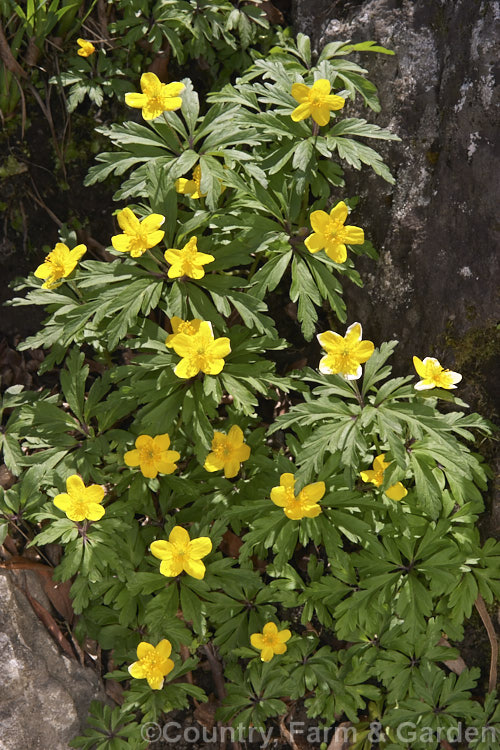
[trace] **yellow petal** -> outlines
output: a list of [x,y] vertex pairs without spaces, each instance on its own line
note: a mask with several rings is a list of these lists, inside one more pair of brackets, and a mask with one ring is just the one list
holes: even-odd
[[352,324],[347,328],[345,336],[345,342],[351,346],[358,342],[362,340],[362,327],[360,323],[357,322]]
[[124,455],[124,461],[127,466],[131,467],[135,467],[139,465],[140,461],[140,455],[138,450],[127,451]]
[[306,498],[308,503],[316,503],[321,500],[325,493],[325,483],[322,481],[307,485],[299,494],[299,498],[301,495]]
[[349,244],[364,244],[364,230],[355,226],[348,225],[344,227],[343,237],[345,242]]
[[79,475],[72,475],[67,478],[66,481],[67,492],[71,495],[81,495],[85,491],[85,486],[83,481]]
[[172,649],[172,645],[168,639],[162,639],[156,647],[156,652],[161,658],[166,660],[170,656]]
[[183,569],[182,563],[177,560],[173,558],[167,558],[162,561],[160,565],[160,573],[167,577],[176,577],[182,573]]
[[133,678],[140,679],[145,678],[146,675],[144,666],[139,662],[141,661],[137,661],[130,665],[129,664],[128,670],[130,674]]
[[401,482],[399,482],[385,490],[385,494],[391,499],[395,501],[399,501],[407,495],[408,493],[406,489]]
[[140,222],[132,211],[132,210],[127,207],[117,213],[117,220],[120,227],[126,234],[132,235],[136,235],[140,230]]
[[160,214],[151,214],[143,219],[140,223],[141,227],[141,231],[144,231],[149,234],[158,230],[162,226],[165,221],[165,217]]
[[154,653],[155,649],[153,645],[147,642],[140,642],[137,648],[137,659],[141,660],[148,656],[150,656]]
[[57,495],[53,498],[53,502],[55,506],[61,510],[66,513],[69,508],[73,502],[70,497],[67,493],[62,493]]
[[322,126],[328,125],[330,118],[330,111],[327,105],[323,105],[325,106],[317,107],[311,111],[313,120],[319,125]]
[[170,533],[169,538],[169,542],[175,546],[179,546],[183,547],[188,545],[190,543],[190,539],[189,534],[186,529],[180,526],[174,526]]
[[147,102],[147,98],[145,94],[132,92],[125,94],[125,103],[129,106],[133,108],[139,108],[141,109],[146,106]]
[[144,477],[149,478],[155,478],[158,473],[158,469],[155,463],[154,459],[149,459],[145,460],[144,457],[140,462],[140,470]]
[[306,102],[301,104],[296,108],[295,108],[291,114],[291,119],[296,122],[303,120],[310,116],[311,112],[310,102]]
[[167,451],[170,446],[170,438],[168,433],[164,433],[154,437],[153,440],[154,447],[158,448],[161,450]]
[[102,505],[95,503],[90,503],[87,508],[86,513],[86,518],[91,521],[98,521],[103,517],[105,513],[105,509]]
[[76,246],[70,251],[69,256],[70,260],[75,263],[86,253],[87,249],[86,245],[82,244]]
[[86,502],[97,503],[101,503],[103,499],[105,494],[105,489],[100,485],[94,484],[84,489],[84,498]]
[[205,374],[212,375],[216,375],[220,373],[224,367],[225,363],[225,359],[214,359],[206,363],[202,370]]
[[158,471],[163,474],[172,474],[177,468],[176,461],[180,460],[180,454],[176,451],[167,451],[166,455],[158,460],[156,460],[156,467]]
[[120,252],[130,252],[132,244],[132,239],[129,235],[123,234],[111,236],[111,242],[114,249]]
[[147,675],[147,680],[149,687],[153,690],[159,690],[163,687],[164,679],[162,675],[158,674],[151,674],[151,673]]
[[427,376],[426,375],[426,369],[422,360],[415,356],[413,356],[413,363],[416,371],[419,376],[423,377]]
[[295,478],[293,473],[283,473],[280,477],[280,486],[293,489],[295,485]]
[[305,239],[304,243],[308,250],[313,254],[323,249],[325,245],[325,240],[324,235],[313,233]]
[[230,443],[233,447],[237,447],[243,444],[244,436],[242,429],[237,425],[233,425],[230,429],[228,433],[227,437]]
[[[174,374],[179,378],[188,379],[194,377],[199,373],[200,369],[198,365],[190,358],[187,357],[180,360],[174,370]],[[174,341],[174,349],[176,343],[178,343]]]
[[266,636],[275,636],[279,630],[274,622],[269,622],[264,625],[263,630],[263,635]]
[[50,263],[44,262],[35,269],[34,274],[37,278],[46,279],[50,277],[53,271],[53,267]]
[[224,474],[226,478],[231,478],[235,477],[238,473],[240,469],[240,461],[234,457],[227,460],[224,465]]
[[288,641],[291,637],[292,634],[290,630],[286,629],[284,629],[278,633],[278,638],[280,642],[284,643]]
[[372,355],[374,351],[374,344],[370,341],[366,340],[360,342],[355,348],[353,353],[357,360],[361,363],[366,362]]
[[345,262],[347,258],[347,252],[346,245],[342,243],[334,242],[328,242],[325,247],[325,253],[330,259],[336,263],[340,264]]
[[259,650],[263,648],[264,647],[264,643],[263,636],[261,633],[255,633],[250,635],[250,642],[253,647],[259,649]]
[[279,487],[275,487],[271,489],[270,495],[272,502],[276,505],[280,507],[284,507],[287,503],[286,496],[286,488],[281,486]]
[[175,81],[165,85],[164,86],[163,90],[166,96],[171,97],[178,97],[181,92],[185,89],[185,85],[183,83]]
[[283,643],[278,643],[273,646],[274,653],[279,655],[285,653],[287,649],[287,646]]
[[314,83],[310,92],[320,96],[329,96],[331,88],[331,82],[327,79],[317,79]]
[[209,554],[212,550],[212,540],[208,537],[198,537],[200,538],[193,539],[190,543],[189,550],[189,554],[190,558],[195,559],[200,559],[205,556]]
[[226,337],[221,337],[216,339],[210,344],[208,352],[207,352],[210,357],[218,358],[223,358],[229,355],[231,351],[230,339]]
[[163,107],[165,111],[173,111],[182,108],[182,98],[178,97],[172,97],[163,100]]
[[291,93],[293,97],[298,103],[308,102],[309,98],[310,90],[308,86],[302,83],[294,83],[291,88]]
[[330,218],[328,214],[324,211],[320,210],[315,210],[310,215],[310,222],[314,232],[321,234],[325,234],[328,230],[330,225]]
[[167,556],[171,556],[173,553],[173,548],[172,544],[168,541],[164,540],[159,540],[151,542],[150,549],[152,555],[161,560],[165,559]]
[[187,559],[184,563],[184,569],[187,574],[194,578],[198,580],[202,580],[204,578],[206,570],[204,563],[199,560],[191,559]]
[[325,103],[330,110],[335,111],[339,110],[343,108],[345,104],[345,99],[337,95],[328,95],[325,99]]
[[374,461],[373,462],[373,466],[374,470],[378,472],[381,471],[383,472],[390,464],[386,462],[385,461],[385,453],[384,453],[375,457]]
[[270,646],[264,646],[261,652],[261,661],[268,662],[272,659],[274,655],[274,651],[272,647]]
[[347,218],[348,214],[348,207],[344,201],[340,201],[334,206],[330,212],[330,218],[334,221],[339,223],[344,224]]
[[195,180],[189,180],[185,178],[179,178],[175,183],[175,189],[177,193],[191,195],[197,191],[197,186]]
[[220,470],[224,468],[224,463],[221,459],[217,457],[215,453],[209,453],[205,461],[204,466],[205,470],[212,472]]
[[162,85],[160,80],[153,72],[147,72],[141,75],[140,84],[142,91],[149,96],[154,96],[159,94],[161,90]]
[[[147,235],[146,244],[147,248],[151,248],[159,244],[162,240],[165,234],[164,230],[156,230],[158,231],[151,232]],[[133,257],[133,252],[132,255]]]

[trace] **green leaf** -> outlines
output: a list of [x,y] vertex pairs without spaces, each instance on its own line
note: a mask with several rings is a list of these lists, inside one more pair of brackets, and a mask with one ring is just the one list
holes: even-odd
[[85,357],[84,352],[79,352],[73,349],[66,358],[65,363],[68,370],[61,370],[60,376],[61,386],[67,402],[72,411],[79,420],[83,423],[83,414],[85,394],[85,385],[89,370],[88,365],[83,365]]

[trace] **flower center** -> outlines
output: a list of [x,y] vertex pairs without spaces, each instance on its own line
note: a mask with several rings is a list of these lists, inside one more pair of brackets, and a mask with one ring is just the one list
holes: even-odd
[[64,265],[53,253],[49,253],[47,257],[46,262],[50,263],[52,270],[52,274],[55,278],[59,278],[64,277],[65,271]]
[[191,322],[187,321],[183,321],[179,326],[177,330],[177,333],[183,333],[187,335],[194,335],[195,333],[194,327]]
[[152,672],[156,671],[160,668],[161,662],[161,658],[154,652],[150,653],[152,654],[147,654],[141,661],[146,672]]
[[263,642],[265,646],[272,647],[276,646],[279,642],[277,636],[273,634],[264,634],[263,637]]
[[218,445],[215,449],[214,452],[217,458],[223,460],[229,458],[232,453],[232,449],[227,443],[223,443]]
[[178,562],[184,563],[184,560],[189,557],[189,543],[186,545],[182,545],[180,544],[175,546],[174,556]]
[[300,503],[300,501],[299,496],[295,496],[295,494],[293,488],[289,487],[287,487],[285,493],[285,500],[287,504],[296,504]]
[[310,96],[310,106],[313,108],[318,108],[324,105],[324,96],[320,94],[316,93],[315,93],[311,95]]
[[74,500],[73,503],[73,511],[75,514],[79,514],[86,515],[86,514],[88,507],[88,503],[82,500]]
[[186,246],[183,251],[182,258],[184,263],[190,263],[190,264],[195,260],[196,256],[198,253],[197,248],[193,247]]
[[155,461],[160,459],[161,451],[153,446],[155,445],[151,445],[139,449],[139,453],[141,462],[150,462]]
[[343,231],[342,231],[344,227],[342,222],[338,220],[333,220],[331,219],[328,226],[327,231],[324,233],[328,240],[332,241],[343,242]]

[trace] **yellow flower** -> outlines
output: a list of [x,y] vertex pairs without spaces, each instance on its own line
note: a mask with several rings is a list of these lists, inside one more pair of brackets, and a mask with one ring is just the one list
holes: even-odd
[[261,651],[261,660],[265,662],[269,662],[275,654],[282,654],[286,652],[287,648],[285,644],[291,637],[291,631],[287,629],[279,631],[275,623],[269,622],[264,625],[262,633],[257,633],[251,634],[250,639],[251,645],[255,648]]
[[124,454],[124,460],[126,465],[132,467],[139,466],[144,477],[151,478],[155,478],[159,472],[165,474],[171,474],[176,470],[177,466],[175,462],[180,459],[180,454],[176,451],[168,450],[170,443],[169,435],[166,433],[153,437],[146,435],[140,435],[135,442],[135,449],[128,451]]
[[193,172],[191,181],[185,178],[180,178],[175,181],[175,190],[179,193],[188,195],[193,199],[198,199],[206,196],[206,193],[201,193],[201,169],[200,165],[196,165]]
[[437,359],[430,357],[426,357],[423,361],[414,355],[413,360],[414,366],[418,374],[423,379],[414,385],[416,390],[425,390],[437,387],[445,389],[455,389],[457,384],[462,380],[462,375],[442,367]]
[[182,358],[175,368],[174,373],[181,378],[191,378],[196,376],[200,371],[206,374],[213,375],[219,374],[224,366],[224,358],[231,352],[230,341],[227,337],[214,338],[211,323],[202,320],[197,333],[191,335],[184,333],[177,334],[172,342],[172,348]]
[[144,120],[152,120],[156,118],[165,111],[172,111],[180,109],[182,105],[182,99],[179,95],[185,88],[184,84],[179,82],[172,82],[168,84],[162,83],[155,74],[150,72],[142,74],[140,81],[142,93],[127,93],[125,96],[125,101],[128,106],[142,109],[142,115]]
[[310,116],[319,125],[328,125],[330,117],[330,111],[340,110],[344,107],[345,99],[339,96],[330,94],[331,86],[330,82],[326,79],[317,79],[311,88],[302,83],[293,83],[291,91],[292,95],[299,104],[293,111],[291,115],[293,121],[295,122],[303,120]]
[[72,251],[64,243],[57,243],[54,248],[46,257],[43,263],[37,267],[34,273],[36,277],[45,280],[41,287],[48,289],[56,288],[62,284],[62,279],[68,277],[75,268],[79,260],[85,253],[87,249],[85,245],[77,245]]
[[174,662],[169,658],[172,648],[170,641],[166,639],[162,639],[156,647],[146,642],[141,642],[137,648],[137,655],[138,661],[131,664],[128,668],[129,673],[133,678],[140,679],[146,678],[151,689],[158,690],[162,688],[164,681],[164,677],[170,673],[174,667]]
[[164,236],[165,232],[159,229],[165,221],[165,216],[158,214],[152,214],[144,218],[140,221],[134,214],[128,207],[118,212],[117,217],[118,223],[124,234],[114,235],[111,239],[114,249],[120,252],[130,252],[131,256],[135,258],[141,256],[149,249],[160,243]]
[[318,516],[321,512],[321,507],[317,504],[325,494],[325,484],[323,481],[307,485],[296,496],[294,491],[295,479],[293,473],[283,473],[280,478],[280,486],[272,488],[271,493],[271,501],[278,506],[283,507],[285,515],[292,520],[299,520],[305,517],[312,518]]
[[192,237],[182,249],[169,248],[164,254],[166,261],[171,264],[168,273],[168,278],[178,278],[184,276],[195,279],[201,279],[205,274],[203,266],[215,260],[214,256],[197,251],[197,237]]
[[212,551],[212,543],[210,537],[201,537],[191,540],[187,531],[182,526],[175,526],[170,533],[168,541],[153,541],[150,547],[151,553],[157,558],[161,560],[160,573],[167,577],[176,577],[184,571],[192,577],[199,580],[203,579],[206,571],[205,564],[200,560]]
[[65,512],[69,519],[76,522],[80,522],[86,519],[93,521],[100,520],[105,513],[105,510],[101,504],[105,494],[105,490],[102,486],[94,484],[86,488],[81,478],[77,475],[71,475],[66,481],[67,493],[61,493],[54,497],[53,501],[56,507]]
[[174,339],[177,335],[182,333],[190,336],[196,334],[199,330],[200,325],[202,321],[199,319],[194,319],[190,321],[183,321],[180,317],[174,316],[169,320],[172,326],[173,332],[167,336],[165,343],[167,347],[172,348]]
[[83,57],[87,57],[91,55],[95,52],[95,47],[92,43],[81,38],[77,38],[77,44],[79,45],[80,49],[77,50],[77,54]]
[[329,331],[316,335],[319,343],[327,353],[319,362],[319,371],[324,374],[339,374],[347,380],[354,380],[359,378],[362,373],[361,364],[365,362],[373,355],[374,345],[370,340],[362,341],[362,327],[360,323],[354,323],[347,329],[345,337],[333,331]]
[[347,258],[346,244],[364,244],[364,230],[355,226],[344,226],[348,213],[347,205],[341,200],[329,213],[321,210],[313,211],[310,216],[313,233],[305,239],[305,245],[312,254],[324,249],[328,257],[336,263],[343,263]]
[[[373,469],[360,472],[360,475],[363,481],[373,483],[376,487],[380,487],[383,483],[385,470],[390,466],[390,463],[385,462],[385,454],[380,454],[373,460]],[[392,500],[399,501],[409,493],[401,482],[397,482],[397,483],[384,490],[385,494]]]
[[247,461],[250,456],[250,447],[244,443],[244,436],[240,427],[234,424],[227,435],[223,433],[215,431],[212,443],[212,452],[207,456],[204,467],[207,471],[212,472],[223,469],[226,478],[232,478],[239,472],[241,462]]
[[[201,169],[200,165],[196,165],[192,174],[192,179],[180,178],[175,181],[175,190],[179,193],[188,196],[193,199],[197,199],[205,197],[207,194],[201,192]],[[226,187],[220,179],[219,181],[221,194],[225,191]]]

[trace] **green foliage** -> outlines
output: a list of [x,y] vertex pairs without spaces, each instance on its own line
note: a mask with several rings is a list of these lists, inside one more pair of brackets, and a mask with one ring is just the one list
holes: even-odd
[[[48,314],[40,331],[19,346],[46,348],[41,373],[60,367],[58,388],[29,392],[16,385],[3,394],[1,439],[4,462],[19,480],[0,496],[0,540],[20,529],[36,547],[57,543],[63,552],[53,580],[70,581],[73,606],[79,617],[74,633],[113,651],[114,671],[107,676],[124,683],[124,704],[117,709],[94,705],[87,732],[71,744],[88,750],[146,746],[140,725],[207,697],[195,680],[203,654],[221,658],[225,685],[216,719],[236,727],[263,729],[300,701],[309,718],[330,726],[344,717],[361,729],[356,747],[370,748],[367,714],[379,719],[386,732],[383,748],[403,747],[394,729],[404,720],[432,729],[431,745],[417,739],[411,748],[438,747],[437,727],[499,722],[492,696],[482,705],[475,699],[480,676],[477,668],[450,675],[442,663],[459,655],[441,635],[458,644],[479,594],[489,606],[500,593],[500,545],[491,539],[481,542],[476,526],[490,472],[473,446],[478,437],[491,435],[491,426],[448,389],[415,390],[411,375],[393,378],[388,361],[398,342],[384,343],[364,360],[362,381],[351,365],[282,371],[289,343],[279,335],[275,301],[296,303],[297,320],[305,340],[347,318],[340,279],[346,277],[361,285],[351,251],[343,264],[307,249],[311,211],[324,211],[342,199],[343,169],[368,165],[383,179],[393,181],[378,152],[361,139],[395,139],[392,133],[361,118],[333,116],[329,125],[293,120],[292,84],[326,79],[349,103],[358,96],[373,111],[380,111],[376,91],[364,68],[348,59],[352,52],[390,53],[374,44],[331,43],[313,60],[308,37],[282,37],[266,56],[253,55],[241,76],[200,100],[190,79],[183,78],[182,107],[144,124],[132,120],[103,129],[115,149],[100,155],[86,182],[93,188],[111,175],[123,179],[115,197],[143,221],[132,253],[117,249],[116,234],[104,260],[85,255],[74,270],[61,272],[52,289],[35,274],[17,287],[29,291],[13,303],[42,306]],[[228,53],[217,58],[227,73],[239,44],[255,44],[264,25],[258,7],[205,2],[193,16],[193,4],[174,0],[155,4],[151,23],[144,21],[145,2],[121,3],[122,18],[115,23],[124,48],[145,35],[156,52],[167,41],[180,64],[194,56],[218,54],[217,39]],[[167,638],[174,666],[161,690],[128,673],[140,642],[156,646]],[[164,250],[180,250],[195,236],[199,251],[213,257],[200,275],[188,265],[177,275]],[[290,633],[285,651],[264,662],[252,642],[269,622]],[[94,499],[105,490],[100,518],[86,507],[85,491],[72,510],[67,506],[73,476],[79,475]],[[195,545],[158,561],[156,551],[182,527]],[[168,435],[175,465],[144,449],[144,438]],[[248,450],[232,472],[226,456],[235,448],[227,433],[239,427]],[[178,179],[190,179],[195,167],[201,167],[197,199],[179,191]],[[196,546],[204,548],[202,576],[187,574],[186,560]],[[375,458],[384,456],[386,465],[380,477],[364,482]],[[210,354],[196,328],[208,324],[216,354]],[[157,214],[167,218],[161,230],[146,230]],[[73,248],[77,238],[64,227],[60,240]],[[377,256],[368,240],[357,252]],[[199,371],[181,370],[191,356]],[[400,485],[404,495],[397,502],[389,494]],[[305,501],[320,493],[316,510]],[[123,232],[127,217],[118,213]],[[489,750],[487,741],[472,746]]]

